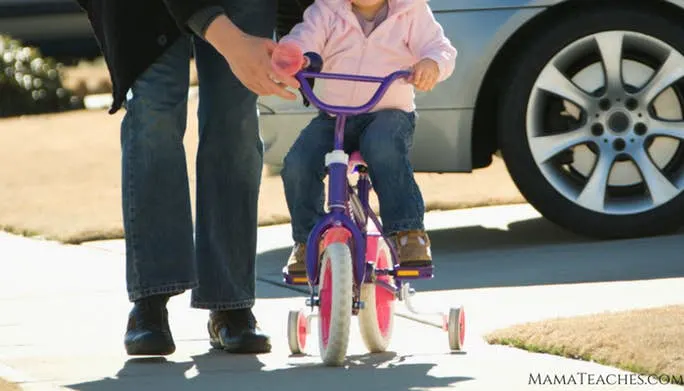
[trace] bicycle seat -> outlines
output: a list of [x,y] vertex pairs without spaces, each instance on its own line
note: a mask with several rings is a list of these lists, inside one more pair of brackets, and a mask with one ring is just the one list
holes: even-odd
[[349,174],[355,173],[359,167],[367,167],[367,163],[364,160],[359,151],[355,151],[353,152],[352,152],[349,159],[348,170]]

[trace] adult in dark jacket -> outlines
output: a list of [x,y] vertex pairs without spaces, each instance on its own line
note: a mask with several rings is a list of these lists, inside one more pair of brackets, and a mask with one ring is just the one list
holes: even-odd
[[[269,338],[258,329],[252,309],[255,299],[255,269],[257,202],[262,166],[262,143],[258,134],[256,95],[276,95],[295,100],[295,95],[285,89],[285,84],[297,88],[296,79],[281,77],[282,83],[273,82],[270,54],[275,44],[271,39],[275,24],[276,0],[78,0],[87,13],[109,68],[114,90],[111,114],[124,106],[126,111],[121,128],[122,164],[122,200],[126,246],[127,287],[129,299],[135,303],[130,314],[124,343],[130,355],[166,355],[175,351],[166,308],[168,298],[192,288],[191,306],[210,310],[209,331],[211,345],[231,352],[252,353],[268,352],[271,347]],[[199,80],[199,143],[196,161],[196,218],[194,238],[183,137],[186,126],[190,57],[194,50]]]

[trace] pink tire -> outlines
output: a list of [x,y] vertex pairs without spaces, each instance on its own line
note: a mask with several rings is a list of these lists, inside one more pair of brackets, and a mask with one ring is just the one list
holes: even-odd
[[[393,330],[394,310],[395,294],[375,283],[363,283],[361,289],[361,300],[364,304],[364,308],[359,311],[358,315],[359,327],[362,338],[366,347],[370,353],[385,352],[390,343]],[[368,238],[375,241],[376,248],[374,257],[368,259],[374,260],[377,269],[391,269],[392,262],[391,253],[385,241],[374,238]],[[377,276],[376,280],[393,286],[394,281],[392,276],[384,275],[386,276]]]
[[352,257],[348,246],[344,243],[330,243],[323,253],[320,270],[319,281],[319,348],[322,361],[329,366],[338,366],[343,364],[348,346],[349,338],[349,331],[352,313],[352,292],[353,276]]

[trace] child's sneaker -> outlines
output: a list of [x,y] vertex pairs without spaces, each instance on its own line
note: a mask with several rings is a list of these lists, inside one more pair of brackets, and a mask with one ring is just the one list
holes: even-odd
[[432,261],[430,245],[430,241],[427,232],[420,230],[412,230],[399,232],[390,236],[390,237],[397,251],[399,259],[399,263],[401,267],[427,267],[432,266]]
[[295,243],[293,247],[292,251],[288,259],[286,267],[288,275],[293,276],[306,276],[306,245],[301,243]]

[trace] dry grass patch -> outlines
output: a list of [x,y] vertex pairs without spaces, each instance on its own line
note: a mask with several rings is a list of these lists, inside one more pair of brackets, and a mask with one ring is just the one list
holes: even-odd
[[489,343],[507,345],[535,352],[547,353],[571,358],[597,362],[603,364],[646,375],[662,375],[675,376],[680,382],[684,374],[684,305],[666,307],[557,319],[519,325],[491,333],[485,338]]
[[[86,60],[80,61],[77,65],[63,67],[61,72],[62,74],[63,85],[67,88],[75,92],[77,96],[82,97],[92,94],[98,94],[111,93],[112,89],[112,85],[104,58],[100,57],[92,61]],[[191,85],[197,85],[197,74],[194,60],[191,60],[190,73],[190,81]]]
[[[29,236],[37,236],[69,243],[106,239],[123,238],[121,209],[120,148],[119,128],[124,111],[111,116],[103,110],[91,111],[75,111],[57,114],[0,119],[0,216],[0,229]],[[525,202],[498,158],[490,168],[469,174],[417,174],[417,180],[423,192],[428,210],[460,208],[496,204]],[[265,225],[289,222],[281,178],[264,169],[259,204],[259,225]],[[195,115],[189,115],[185,143],[191,188],[194,192],[195,155],[197,147],[197,121]],[[197,100],[190,101],[189,114],[197,111]]]
[[21,388],[17,385],[13,383],[7,381],[0,378],[0,391],[21,391]]
[[90,94],[111,93],[112,89],[112,85],[106,65],[102,57],[92,61],[81,60],[78,65],[72,66],[66,66],[61,69],[62,83],[68,89],[74,92],[76,96],[83,97]]

